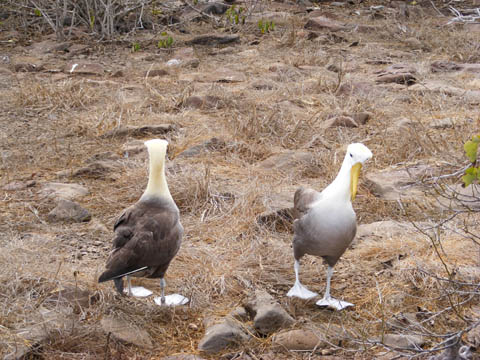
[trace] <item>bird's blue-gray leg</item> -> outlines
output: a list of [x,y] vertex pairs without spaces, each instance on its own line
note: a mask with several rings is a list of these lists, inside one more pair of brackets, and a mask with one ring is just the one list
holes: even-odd
[[164,279],[165,278],[161,278],[160,280],[161,292],[161,302],[163,306],[165,303],[165,289],[166,283]]
[[304,299],[310,299],[316,296],[318,296],[318,294],[309,290],[299,282],[299,274],[300,264],[298,260],[295,260],[294,266],[295,276],[296,278],[294,286],[291,288],[287,294],[288,297],[298,297]]
[[131,277],[127,275],[127,288],[126,293],[127,291],[128,296],[141,297],[147,297],[153,294],[153,292],[143,287],[139,286],[132,287],[131,284]]
[[154,300],[157,305],[164,306],[171,306],[184,305],[188,303],[189,299],[181,295],[177,294],[173,294],[165,296],[165,289],[166,283],[163,277],[160,280],[161,293],[161,297],[155,297]]
[[333,272],[333,267],[329,266],[328,265],[327,274],[327,281],[325,293],[323,298],[316,303],[316,305],[320,306],[324,306],[336,309],[337,310],[341,310],[347,307],[352,306],[354,305],[351,303],[339,300],[331,297],[330,293],[330,289],[331,279]]

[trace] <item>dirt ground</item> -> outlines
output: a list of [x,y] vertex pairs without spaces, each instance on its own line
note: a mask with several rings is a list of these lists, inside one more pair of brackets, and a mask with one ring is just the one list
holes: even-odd
[[[388,321],[402,314],[417,313],[429,319],[423,349],[428,349],[480,317],[477,289],[459,284],[480,281],[478,244],[453,232],[441,233],[441,261],[430,238],[417,232],[400,231],[359,238],[338,263],[332,281],[332,293],[356,305],[340,313],[319,308],[314,303],[285,297],[294,280],[290,221],[280,221],[277,212],[284,198],[293,200],[294,189],[302,184],[320,190],[335,178],[348,143],[363,142],[375,155],[362,171],[359,193],[354,205],[360,225],[389,220],[424,223],[446,219],[452,211],[433,206],[427,189],[401,202],[374,193],[366,175],[425,163],[432,175],[452,174],[466,164],[462,146],[480,127],[480,67],[435,70],[431,63],[480,64],[480,24],[447,24],[452,16],[445,5],[437,4],[443,16],[428,1],[402,2],[319,3],[315,5],[259,1],[246,23],[225,27],[225,16],[188,22],[165,30],[174,40],[172,48],[157,47],[163,28],[129,33],[112,42],[97,42],[78,29],[64,47],[57,47],[54,34],[14,31],[5,20],[0,35],[0,186],[0,355],[5,356],[27,342],[18,331],[42,322],[50,301],[61,289],[84,289],[94,302],[68,308],[70,323],[60,325],[36,348],[37,358],[90,359],[156,359],[180,353],[198,354],[197,345],[205,333],[204,318],[221,317],[245,302],[255,289],[267,290],[296,321],[292,328],[329,323],[348,329],[354,339],[326,347],[322,353],[278,351],[272,348],[272,337],[253,336],[249,342],[204,358],[253,359],[302,358],[393,358],[397,353],[379,343]],[[167,179],[186,231],[181,249],[167,272],[167,292],[184,294],[192,300],[187,306],[167,309],[156,306],[151,298],[137,299],[117,296],[111,283],[97,284],[111,245],[113,223],[121,210],[138,200],[147,183],[147,158],[141,141],[156,137],[169,140]],[[58,200],[45,194],[45,183],[76,183],[88,189],[88,194],[74,200],[92,214],[90,222],[54,222],[49,215]],[[101,320],[112,314],[146,331],[155,344],[151,350],[113,340],[102,329]],[[325,269],[320,260],[309,256],[302,263],[302,282],[319,293],[324,292]],[[197,35],[214,34],[240,36],[230,44],[189,44]],[[328,123],[334,117],[368,112],[368,121],[347,126]],[[453,227],[468,223],[472,232],[478,231],[478,215],[464,216]],[[340,26],[308,27],[307,21],[321,16]],[[259,19],[272,19],[276,27],[263,35],[257,25]],[[458,274],[454,291],[438,278],[448,278],[445,268]],[[145,132],[122,129],[170,123],[163,134],[155,127]],[[158,281],[137,279],[133,281],[159,293]],[[74,63],[88,64],[86,73],[71,71]],[[405,74],[391,83],[382,77],[399,74]],[[251,9],[253,2],[238,2],[237,6]],[[462,8],[476,8],[473,3],[461,2]],[[447,180],[458,184],[458,176]],[[180,58],[179,64],[167,63]]]

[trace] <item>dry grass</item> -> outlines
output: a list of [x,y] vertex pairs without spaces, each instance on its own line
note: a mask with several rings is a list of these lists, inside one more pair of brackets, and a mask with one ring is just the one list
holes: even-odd
[[[420,55],[419,78],[429,78],[428,63],[434,59],[477,61],[473,33],[436,26],[437,21],[426,9],[404,22],[410,31],[405,35],[387,19],[373,22],[383,28],[380,34],[346,33],[347,42],[329,42],[319,55],[319,44],[300,36],[290,41],[291,27],[260,38],[259,56],[239,59],[237,52],[250,48],[246,40],[233,52],[213,56],[199,48],[200,68],[172,70],[171,76],[145,79],[144,74],[151,64],[122,48],[105,48],[103,60],[123,69],[127,76],[113,81],[92,81],[75,77],[55,81],[16,73],[16,85],[1,90],[0,126],[6,131],[1,136],[0,184],[33,179],[38,184],[23,190],[3,193],[0,205],[0,330],[1,356],[11,351],[19,340],[14,330],[40,320],[48,298],[60,288],[77,287],[98,294],[96,303],[76,314],[76,327],[55,332],[39,352],[41,358],[156,358],[180,352],[194,353],[204,332],[203,318],[224,315],[244,301],[254,289],[266,289],[298,320],[297,327],[331,323],[343,325],[353,337],[332,351],[342,357],[374,358],[383,348],[368,341],[392,330],[392,318],[402,313],[420,312],[429,331],[440,335],[463,327],[463,318],[470,316],[470,301],[448,311],[451,302],[466,300],[468,287],[442,282],[433,276],[448,277],[429,238],[414,232],[402,232],[360,241],[336,265],[332,293],[356,304],[355,309],[339,313],[318,309],[313,303],[287,299],[285,295],[294,280],[289,228],[258,225],[257,216],[269,209],[268,200],[284,187],[305,184],[321,189],[333,179],[341,163],[346,143],[363,141],[375,155],[364,171],[374,171],[390,166],[425,162],[434,165],[437,174],[453,172],[462,161],[462,144],[472,133],[479,110],[459,98],[429,93],[414,93],[403,87],[385,86],[374,96],[336,96],[339,77],[324,68],[330,62],[340,62],[345,72],[341,83],[370,79],[382,66],[365,65],[365,59],[388,57],[395,62],[416,62]],[[185,232],[184,242],[167,275],[167,292],[181,292],[192,299],[187,307],[163,310],[150,301],[116,297],[111,285],[96,284],[112,241],[110,229],[118,212],[138,199],[146,184],[146,155],[142,153],[125,158],[121,146],[134,139],[99,136],[118,126],[175,123],[179,129],[165,136],[170,142],[167,178],[174,198],[180,208]],[[83,177],[59,180],[85,184],[91,193],[78,201],[94,215],[92,223],[51,225],[44,219],[55,203],[39,194],[42,182],[57,181],[56,171],[84,166],[93,156],[107,153],[117,166],[114,174],[99,178]],[[360,224],[392,219],[404,222],[432,220],[442,215],[419,199],[401,204],[378,199],[362,185],[355,206]],[[112,313],[148,331],[156,343],[153,352],[129,346],[108,339],[101,329],[100,318]],[[477,281],[466,269],[479,263],[471,254],[478,252],[478,245],[449,233],[442,235],[442,258],[450,269],[457,269],[456,281]],[[178,80],[182,72],[213,72],[220,66],[244,73],[250,79],[243,83],[190,83]],[[316,160],[290,169],[263,169],[257,163],[283,150],[311,151]],[[332,114],[360,112],[370,111],[373,117],[364,127],[323,129],[321,124]],[[302,281],[313,290],[322,292],[326,272],[320,260],[308,256],[302,263]],[[194,110],[181,107],[182,101],[192,94],[219,96],[227,106],[218,109]],[[268,351],[272,338],[253,338],[245,348],[228,350],[229,358],[244,350],[256,357]],[[205,150],[195,157],[180,156],[181,152],[215,137],[226,142],[218,148]],[[411,36],[419,38],[429,50],[412,56],[402,41]],[[455,118],[455,128],[438,130],[428,126],[433,119]],[[412,120],[413,125],[392,130],[392,123],[403,117]],[[151,280],[136,280],[158,293],[159,284]],[[456,86],[466,86],[471,79],[455,77]],[[272,86],[254,90],[253,83],[261,81]],[[440,342],[433,336],[427,338],[427,347]],[[344,47],[355,39],[365,46]],[[250,29],[243,35],[253,40],[255,29]],[[291,357],[304,358],[301,353],[291,353]],[[210,26],[198,25],[204,33]],[[303,24],[299,14],[294,21]]]

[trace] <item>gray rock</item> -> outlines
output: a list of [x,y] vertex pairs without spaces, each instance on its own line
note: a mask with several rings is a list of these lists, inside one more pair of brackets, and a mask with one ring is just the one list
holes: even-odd
[[204,152],[207,151],[215,151],[223,149],[226,147],[226,143],[224,140],[214,137],[207,141],[202,144],[194,146],[180,153],[178,156],[183,157],[191,157],[199,155]]
[[168,71],[164,69],[152,69],[145,72],[145,77],[158,77],[165,76],[169,75]]
[[443,129],[452,128],[455,126],[455,122],[453,119],[449,118],[444,118],[442,119],[435,119],[430,123],[430,127],[434,129]]
[[56,173],[58,177],[78,177],[101,178],[105,178],[106,174],[115,172],[117,167],[115,163],[111,161],[96,161],[91,163],[86,166],[75,169],[69,170],[63,170]]
[[191,96],[186,99],[182,102],[182,106],[189,108],[198,109],[220,109],[226,106],[223,100],[215,96],[207,95],[205,96]]
[[[33,351],[49,340],[51,332],[55,331],[57,332],[73,328],[72,320],[63,311],[50,310],[43,308],[39,308],[39,316],[33,314],[36,319],[32,325],[26,326],[23,324],[14,331],[16,341],[14,349],[4,357],[4,360],[17,360],[28,358]],[[80,325],[74,324],[76,328]]]
[[339,326],[332,324],[321,324],[318,328],[306,329],[298,329],[286,331],[275,335],[272,341],[272,346],[279,349],[299,351],[314,351],[312,350],[320,351],[328,346],[335,345],[339,345],[340,341],[345,337],[345,331]]
[[228,9],[229,5],[217,2],[214,2],[206,4],[202,11],[207,14],[220,15],[224,14]]
[[263,335],[267,335],[273,333],[278,330],[282,328],[288,327],[296,321],[278,304],[270,304],[262,306],[258,309],[254,318],[254,327],[259,333]]
[[[308,164],[314,161],[314,157],[312,153],[308,152],[290,150],[292,151],[283,151],[279,153],[272,155],[266,159],[260,162],[257,166],[263,169],[274,169],[287,171],[291,171],[291,169],[299,165],[303,165]],[[293,200],[293,194],[292,197]]]
[[324,121],[321,125],[321,127],[325,129],[329,128],[338,127],[351,127],[349,128],[357,127],[359,126],[357,122],[352,118],[348,116],[336,116],[331,118]]
[[91,219],[91,215],[88,210],[83,208],[79,204],[69,200],[60,199],[57,205],[53,210],[48,213],[47,218],[50,222],[86,222]]
[[280,228],[290,228],[293,217],[293,196],[298,187],[297,184],[293,186],[284,186],[277,188],[273,191],[266,193],[265,192],[262,200],[266,210],[256,217],[258,224],[280,230]]
[[211,326],[207,328],[205,335],[200,342],[198,346],[199,350],[209,353],[216,353],[221,351],[230,346],[240,344],[248,340],[249,336],[232,320],[226,319],[222,322]]
[[189,354],[176,354],[178,355],[174,355],[160,358],[160,360],[205,360],[205,359],[197,355]]
[[229,316],[237,320],[245,322],[246,321],[248,321],[249,317],[248,313],[247,312],[243,306],[240,306],[236,308],[229,313]]
[[45,196],[51,198],[59,199],[72,200],[85,196],[89,194],[89,190],[85,187],[81,185],[73,183],[63,183],[51,182],[49,183],[45,183],[39,193],[40,195]]
[[156,125],[130,126],[121,127],[110,131],[100,136],[103,138],[112,137],[140,136],[153,135],[163,135],[173,131],[177,128],[174,124],[158,124]]
[[181,81],[185,81],[192,82],[190,81],[207,82],[211,82],[232,83],[243,82],[247,80],[245,73],[236,71],[226,68],[219,68],[213,72],[204,72],[190,73],[180,74],[179,78]]
[[365,177],[365,184],[373,194],[386,200],[396,201],[401,198],[415,198],[424,195],[421,186],[417,183],[421,180],[422,176],[432,175],[433,170],[430,166],[423,164],[417,164],[403,168],[392,168],[374,172],[367,173]]
[[384,221],[380,221],[367,224],[362,224],[357,227],[357,231],[356,236],[357,239],[367,238],[376,240],[380,240],[389,239],[397,236],[404,235],[408,233],[414,233],[418,231],[409,223],[401,223],[396,221],[390,220],[386,220]]
[[23,190],[33,186],[37,183],[36,182],[35,180],[32,180],[28,181],[15,181],[11,182],[1,188],[5,191],[14,191]]
[[200,35],[186,42],[187,45],[201,45],[214,46],[227,44],[237,42],[241,39],[239,35],[225,35],[209,34],[207,35]]
[[442,60],[438,60],[431,63],[430,68],[431,72],[435,73],[440,72],[447,72],[460,71],[463,69],[463,65],[458,63],[449,61]]
[[261,335],[268,335],[282,328],[292,325],[295,321],[275,300],[270,294],[263,290],[256,290],[254,295],[245,306],[245,308],[254,322],[254,327]]
[[325,345],[323,341],[323,336],[319,333],[310,330],[302,329],[297,329],[284,332],[274,336],[272,343],[273,348],[279,348],[287,350],[302,351],[306,351],[321,350]]
[[393,334],[385,334],[383,338],[383,343],[388,346],[394,348],[401,349],[399,348],[407,349],[411,349],[420,348],[426,341],[420,336],[413,335]]
[[99,64],[93,63],[72,62],[65,65],[63,69],[64,72],[70,74],[89,75],[93,75],[100,76],[104,75],[105,71],[103,66]]
[[330,31],[334,32],[348,29],[348,27],[341,23],[323,16],[318,16],[308,20],[304,27],[306,29],[317,31]]
[[117,318],[119,317],[110,316],[102,319],[101,321],[101,325],[103,329],[107,334],[110,333],[113,338],[120,341],[128,344],[132,344],[136,346],[149,349],[153,347],[153,343],[152,339],[148,333],[144,330],[130,323],[123,319]]
[[147,150],[143,140],[133,140],[126,143],[122,146],[122,152],[124,157],[127,158],[143,153],[146,154],[146,150]]
[[414,84],[416,81],[415,75],[417,70],[411,66],[403,64],[394,64],[389,66],[385,69],[377,72],[376,82],[387,83],[394,83],[410,85]]
[[66,287],[63,289],[55,292],[49,295],[45,300],[44,304],[47,306],[57,307],[60,306],[69,306],[73,308],[75,313],[79,313],[85,309],[89,308],[93,304],[98,300],[98,296],[94,294],[87,290],[83,290],[79,288],[71,287]]

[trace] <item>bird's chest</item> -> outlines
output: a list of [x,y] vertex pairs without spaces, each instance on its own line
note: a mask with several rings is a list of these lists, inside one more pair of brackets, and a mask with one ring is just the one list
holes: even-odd
[[354,236],[356,231],[356,216],[351,206],[337,206],[335,204],[323,207],[319,207],[312,210],[305,219],[304,229],[309,229],[309,236],[324,243],[328,243],[332,247],[338,246],[343,247],[345,243],[350,243]]

